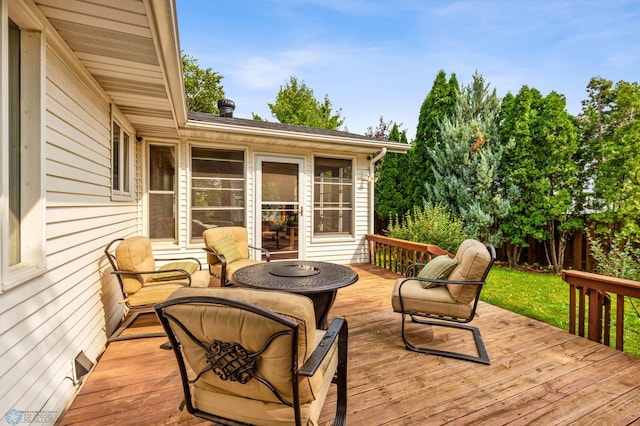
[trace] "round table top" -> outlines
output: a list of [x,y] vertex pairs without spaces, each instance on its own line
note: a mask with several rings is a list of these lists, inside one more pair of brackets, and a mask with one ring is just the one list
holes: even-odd
[[355,283],[359,277],[355,271],[345,266],[326,262],[297,260],[286,261],[265,262],[244,267],[233,273],[232,281],[244,286],[255,288],[286,291],[298,293],[314,293],[338,289]]

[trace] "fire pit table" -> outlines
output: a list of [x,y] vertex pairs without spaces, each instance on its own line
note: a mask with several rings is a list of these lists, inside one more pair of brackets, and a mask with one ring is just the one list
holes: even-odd
[[335,300],[338,289],[355,283],[359,278],[356,272],[345,266],[326,262],[294,260],[292,261],[281,261],[256,264],[241,268],[233,274],[232,281],[239,286],[260,289],[284,291],[304,295],[312,299],[314,305],[317,327],[325,330],[328,326],[328,314]]

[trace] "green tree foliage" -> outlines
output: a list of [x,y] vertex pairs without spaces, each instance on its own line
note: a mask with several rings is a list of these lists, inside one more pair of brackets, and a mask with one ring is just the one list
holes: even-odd
[[[285,86],[281,86],[274,103],[268,104],[273,116],[281,123],[294,124],[327,129],[337,130],[343,125],[345,120],[341,116],[341,109],[334,112],[332,105],[326,94],[322,103],[314,98],[313,90],[306,86],[305,82],[299,82],[295,76],[291,76],[289,81]],[[262,119],[254,114],[254,119]]]
[[596,234],[608,238],[618,235],[629,241],[640,242],[640,224],[637,219],[640,215],[640,88],[637,83],[619,82],[614,86],[611,81],[600,78],[593,78],[587,87],[588,98],[584,101],[580,125],[582,137],[581,162],[587,172],[583,180],[587,194],[591,194],[584,202],[590,212],[595,224],[594,230]]
[[[378,218],[384,221],[397,216],[401,216],[406,213],[405,206],[405,202],[407,194],[403,191],[402,181],[407,169],[407,155],[398,153],[389,152],[384,157],[378,170],[375,186],[375,211]],[[395,141],[404,143],[408,143],[405,131],[400,132],[397,123],[389,122],[392,126],[387,138],[391,141]]]
[[514,141],[514,147],[506,152],[503,171],[505,184],[517,186],[519,195],[517,202],[513,203],[507,217],[502,220],[501,228],[510,244],[509,261],[513,264],[517,263],[521,249],[526,246],[529,236],[544,243],[549,262],[558,273],[562,268],[566,243],[573,230],[582,227],[582,221],[575,211],[576,199],[579,191],[578,168],[575,159],[578,149],[578,133],[573,119],[566,111],[565,97],[553,91],[544,98],[538,90],[523,86],[516,96],[508,95],[503,99],[501,137]]
[[219,112],[217,106],[217,101],[225,97],[224,90],[221,83],[223,76],[210,68],[202,69],[198,64],[198,60],[194,57],[183,53],[182,58],[182,63],[187,107],[190,111],[216,114]]
[[470,85],[461,87],[457,97],[457,102],[452,115],[443,117],[438,124],[438,129],[434,136],[435,145],[427,150],[428,162],[431,166],[434,178],[432,182],[425,182],[428,203],[446,206],[453,214],[462,217],[469,234],[496,245],[500,245],[501,241],[497,221],[506,214],[510,206],[505,189],[499,179],[499,170],[504,149],[499,136],[497,118],[500,107],[500,100],[494,90],[490,90],[483,77],[476,72]]
[[405,184],[409,191],[407,210],[414,205],[421,206],[428,200],[424,183],[433,183],[433,175],[429,161],[428,150],[436,147],[437,135],[440,121],[444,118],[452,115],[457,102],[458,82],[454,73],[447,82],[445,71],[440,70],[435,79],[431,90],[424,100],[420,110],[415,140],[411,149],[408,154],[409,168],[412,172]]

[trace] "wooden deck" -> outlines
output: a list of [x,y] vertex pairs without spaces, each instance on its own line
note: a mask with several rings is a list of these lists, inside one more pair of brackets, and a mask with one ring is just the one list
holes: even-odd
[[[463,425],[540,424],[619,425],[640,424],[640,358],[623,353],[534,320],[482,303],[472,324],[480,328],[491,362],[490,366],[411,352],[405,349],[400,336],[400,316],[390,309],[390,292],[397,274],[369,265],[356,265],[360,279],[356,284],[340,290],[331,315],[345,317],[349,325],[348,425],[433,425],[446,424]],[[177,409],[183,397],[173,353],[158,348],[166,339],[154,338],[111,343],[74,402],[61,421],[61,425],[166,424],[200,424],[205,422]],[[436,329],[432,344],[453,349],[475,351],[471,336],[452,334],[458,332]],[[331,393],[321,416],[321,424],[332,424],[335,396]]]

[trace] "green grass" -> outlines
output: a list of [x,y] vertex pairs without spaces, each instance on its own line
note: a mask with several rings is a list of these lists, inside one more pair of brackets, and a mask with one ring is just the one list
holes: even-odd
[[[569,285],[556,274],[529,272],[509,269],[504,267],[494,266],[491,270],[487,279],[487,283],[481,294],[481,300],[491,304],[563,329],[568,331],[569,321]],[[634,310],[629,299],[625,297],[625,315],[624,348],[625,352],[640,356],[640,319]],[[615,347],[615,295],[611,302],[612,319],[611,344]],[[640,303],[635,299],[635,305],[639,307]]]

